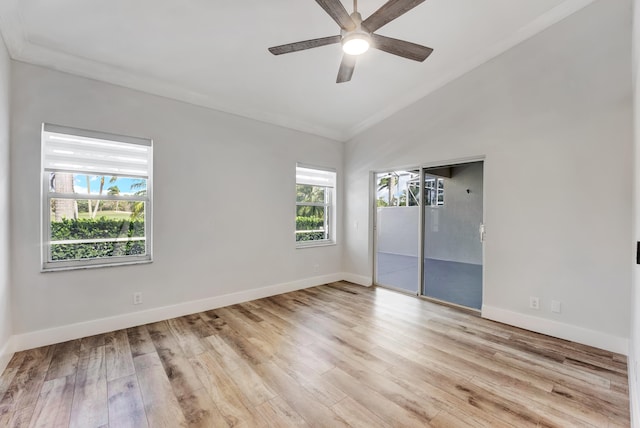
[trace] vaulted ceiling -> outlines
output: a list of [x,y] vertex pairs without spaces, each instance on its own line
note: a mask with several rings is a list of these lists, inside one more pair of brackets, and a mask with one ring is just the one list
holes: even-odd
[[[594,0],[429,0],[380,29],[378,33],[431,47],[435,51],[423,64],[371,49],[358,59],[353,79],[349,83],[335,84],[342,53],[339,44],[278,56],[269,54],[267,47],[291,42],[339,34],[337,25],[314,0],[55,0],[3,0],[0,4],[0,29],[13,59],[35,64],[228,112],[340,140],[345,140],[491,58],[589,4]],[[385,0],[359,0],[358,7],[364,19],[384,4]],[[350,13],[353,7],[350,0],[342,0]]]

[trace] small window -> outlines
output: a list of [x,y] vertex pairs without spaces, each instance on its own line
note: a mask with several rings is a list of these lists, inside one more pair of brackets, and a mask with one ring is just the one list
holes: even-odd
[[335,243],[335,200],[336,172],[317,168],[298,166],[296,168],[296,243],[299,247],[331,244]]
[[52,270],[146,262],[151,261],[151,200],[152,140],[96,132],[44,124],[42,132],[42,214],[43,270]]

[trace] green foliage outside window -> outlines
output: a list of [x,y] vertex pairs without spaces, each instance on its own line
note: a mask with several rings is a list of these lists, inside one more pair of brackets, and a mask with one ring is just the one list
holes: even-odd
[[317,231],[324,228],[324,220],[322,217],[302,216],[296,216],[296,230],[299,231],[309,230],[311,232],[300,232],[296,234],[296,241],[308,241],[325,239],[325,231]]
[[[64,219],[58,222],[51,221],[51,241],[121,238],[145,237],[144,219],[114,219],[101,217],[96,219]],[[146,254],[145,240],[136,241],[55,244],[51,244],[51,260],[55,261],[133,255]]]
[[[325,226],[325,212],[328,206],[328,199],[330,196],[330,189],[326,187],[296,184],[297,195],[296,200],[297,204],[296,209],[296,241],[314,241],[327,239],[327,232],[324,230]],[[308,230],[310,232],[300,232]]]

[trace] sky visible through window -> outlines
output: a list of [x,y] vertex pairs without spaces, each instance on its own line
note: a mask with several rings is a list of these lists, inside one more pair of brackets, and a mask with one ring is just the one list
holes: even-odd
[[[120,192],[119,194],[124,195],[133,194],[141,189],[140,187],[132,189],[132,185],[140,182],[140,179],[124,177],[116,177],[115,182],[110,182],[111,177],[106,176],[103,191],[103,193],[107,193],[107,189],[113,186],[117,186]],[[88,186],[87,183],[87,176],[80,174],[74,174],[74,192],[80,194],[86,194]],[[100,180],[101,176],[89,176],[90,194],[98,194],[100,189]]]

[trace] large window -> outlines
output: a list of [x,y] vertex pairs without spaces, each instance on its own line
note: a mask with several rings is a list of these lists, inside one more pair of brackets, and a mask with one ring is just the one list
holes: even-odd
[[335,243],[335,196],[336,172],[312,167],[308,167],[297,165],[296,170],[296,246],[309,246]]
[[101,133],[45,124],[42,130],[42,270],[50,270],[145,262],[151,261],[152,140]]

